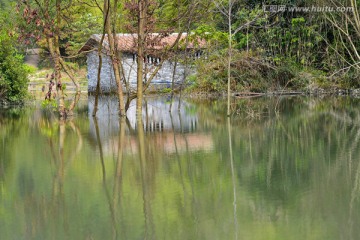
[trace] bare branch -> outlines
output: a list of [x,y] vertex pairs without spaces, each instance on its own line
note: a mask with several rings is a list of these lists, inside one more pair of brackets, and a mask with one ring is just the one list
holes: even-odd
[[215,4],[215,5],[217,9],[218,9],[220,13],[227,17],[227,18],[230,17],[227,11],[227,7],[226,9],[221,2],[214,0],[211,1]]
[[360,70],[360,62],[358,62],[356,63],[351,65],[344,68],[340,69],[336,71],[331,75],[328,77],[330,78],[337,74],[338,73],[342,72],[343,71],[348,70],[354,67],[359,68]]

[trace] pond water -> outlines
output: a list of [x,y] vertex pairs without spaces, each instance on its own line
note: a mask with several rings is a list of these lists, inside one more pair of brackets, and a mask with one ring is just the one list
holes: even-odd
[[98,119],[91,118],[92,98],[78,106],[76,117],[64,123],[51,114],[36,107],[0,110],[0,239],[222,239],[308,239],[358,239],[360,230],[360,100],[343,97],[322,99],[298,97],[285,98],[238,99],[232,106],[234,114],[229,121],[225,117],[226,105],[224,101],[199,101],[191,100],[175,101],[171,113],[168,98],[147,99],[142,119],[136,119],[130,110],[128,119],[119,119],[114,112],[114,99],[103,98]]

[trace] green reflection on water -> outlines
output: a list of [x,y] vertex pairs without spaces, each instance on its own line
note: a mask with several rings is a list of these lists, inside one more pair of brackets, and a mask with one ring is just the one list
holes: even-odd
[[101,116],[97,119],[90,118],[83,112],[71,121],[63,122],[36,109],[13,109],[0,111],[0,239],[343,239],[358,239],[360,219],[360,166],[359,162],[360,118],[359,100],[346,98],[310,99],[312,98],[293,98],[240,100],[233,104],[233,109],[236,113],[229,122],[223,117],[224,105],[223,101],[197,102],[186,105],[183,115],[192,116],[189,121],[183,116],[170,114],[166,119],[171,122],[152,125],[149,118],[129,120]]

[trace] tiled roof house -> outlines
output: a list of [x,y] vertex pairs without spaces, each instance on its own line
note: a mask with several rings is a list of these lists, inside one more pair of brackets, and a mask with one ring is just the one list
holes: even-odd
[[[180,33],[167,34],[153,33],[147,35],[146,44],[147,42],[146,51],[147,54],[146,59],[148,69],[154,68],[153,65],[156,65],[160,60],[164,51],[177,49],[178,52],[185,52],[193,54],[195,57],[199,57],[201,52],[206,46],[205,40],[186,38],[189,36],[185,33],[179,34]],[[116,35],[117,45],[118,50],[122,52],[122,63],[125,74],[124,74],[132,87],[136,87],[136,70],[137,66],[136,61],[137,43],[138,39],[137,34],[129,34],[124,33]],[[89,93],[94,92],[96,88],[98,64],[98,54],[97,49],[101,39],[102,35],[94,33],[82,47],[79,52],[83,52],[87,54],[88,82],[88,89]],[[151,83],[154,84],[162,84],[166,87],[169,87],[174,77],[176,83],[181,83],[192,70],[187,66],[177,63],[174,76],[174,63],[171,61],[165,61],[162,67]],[[111,60],[107,53],[109,48],[107,37],[105,36],[103,43],[103,64],[101,74],[101,88],[102,92],[115,92],[117,89],[112,67]],[[177,48],[172,48],[176,42],[179,44]]]

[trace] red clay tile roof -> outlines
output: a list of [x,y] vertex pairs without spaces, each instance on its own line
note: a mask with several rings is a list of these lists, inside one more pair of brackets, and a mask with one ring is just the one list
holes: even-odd
[[[159,51],[172,46],[176,41],[179,36],[179,33],[174,33],[166,35],[161,34],[157,33],[147,34],[147,49],[153,51]],[[117,34],[116,37],[117,39],[118,49],[123,52],[136,52],[137,44],[137,34]],[[90,38],[80,50],[79,52],[88,51],[96,48],[101,39],[102,35],[98,34],[93,34]],[[187,42],[186,49],[205,48],[206,44],[204,40],[196,39],[196,41],[192,40]],[[182,33],[179,40],[179,46],[185,46],[186,42],[187,33]],[[106,49],[108,49],[108,42],[106,36],[103,44]]]

